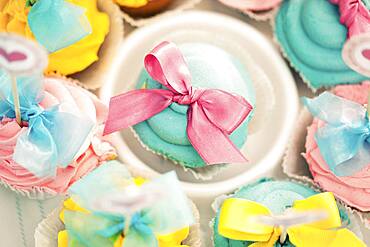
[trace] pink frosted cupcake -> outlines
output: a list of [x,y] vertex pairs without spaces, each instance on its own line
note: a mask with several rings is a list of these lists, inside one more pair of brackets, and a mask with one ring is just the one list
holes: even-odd
[[273,17],[273,11],[279,6],[282,1],[283,0],[246,0],[242,1],[238,0],[218,0],[222,3],[225,4],[225,5],[238,10],[257,20],[266,20]]
[[[353,109],[360,109],[361,114],[366,114],[366,108],[361,109],[368,101],[368,97],[370,86],[370,82],[365,82],[359,85],[338,86],[334,88],[333,93],[342,99],[346,99],[352,102],[357,102],[356,106],[350,106],[350,108],[343,107],[342,116],[342,122],[350,120],[350,127],[343,125],[348,132],[332,132],[341,127],[336,126],[328,130],[327,126],[333,126],[333,120],[331,125],[317,114],[312,123],[308,128],[307,136],[305,145],[306,149],[304,156],[307,162],[314,181],[327,191],[332,191],[339,198],[351,206],[365,212],[370,211],[370,165],[368,145],[366,139],[368,135],[367,131],[368,127],[368,119],[363,116],[363,120],[351,122],[357,115]],[[338,145],[336,144],[347,145],[349,148],[343,151],[339,151],[333,156],[333,151]],[[330,135],[325,136],[325,133],[332,133],[331,138],[336,134],[335,143],[329,141]],[[333,116],[341,111],[331,110],[327,116]],[[326,105],[320,104],[320,110],[325,111]],[[364,124],[363,128],[356,126],[360,122]],[[335,110],[339,108],[332,105]],[[347,137],[343,140],[342,135]],[[316,113],[308,107],[311,112]],[[351,140],[347,138],[350,135]],[[330,146],[330,149],[325,148]],[[353,148],[358,146],[360,148]],[[322,144],[320,149],[320,143]]]
[[[33,94],[27,83],[20,83],[23,78],[18,81],[22,111],[22,127],[16,122],[6,104],[6,100],[2,102],[0,97],[0,179],[3,184],[20,193],[27,196],[41,198],[45,196],[52,196],[65,192],[77,180],[105,161],[113,158],[117,155],[106,137],[102,137],[103,122],[105,121],[107,110],[106,106],[99,101],[96,96],[81,88],[67,79],[59,77],[47,77],[42,79],[43,89]],[[0,89],[3,82],[8,79],[3,73],[0,78]],[[30,106],[30,97],[34,97],[38,104]],[[75,117],[79,123],[72,121]],[[22,96],[22,89],[25,93]],[[2,92],[7,89],[2,88]]]

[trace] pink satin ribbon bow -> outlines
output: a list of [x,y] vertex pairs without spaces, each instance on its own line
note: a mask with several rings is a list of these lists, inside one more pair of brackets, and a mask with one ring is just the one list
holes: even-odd
[[348,38],[360,34],[370,32],[370,12],[365,5],[361,0],[330,0],[331,3],[338,5],[340,14],[340,22],[345,25],[348,29]]
[[180,51],[175,44],[168,42],[162,42],[149,53],[145,58],[145,67],[150,76],[156,81],[165,86],[169,90],[161,89],[143,89],[135,90],[113,97],[110,102],[109,113],[104,132],[105,135],[134,125],[144,121],[159,113],[168,107],[174,102],[183,105],[189,105],[187,116],[187,133],[189,141],[204,161],[208,164],[233,163],[238,163],[247,161],[240,151],[232,142],[228,136],[242,123],[252,110],[252,107],[243,97],[220,90],[214,89],[194,89],[191,85],[191,76],[187,65]]

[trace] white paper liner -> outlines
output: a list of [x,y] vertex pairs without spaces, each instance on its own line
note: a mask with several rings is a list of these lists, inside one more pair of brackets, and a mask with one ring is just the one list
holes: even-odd
[[[361,229],[360,224],[360,223],[355,216],[358,215],[361,221],[363,221],[363,219],[358,213],[336,198],[337,202],[339,208],[345,210],[347,213],[351,223],[348,228],[350,230],[354,233],[356,234],[356,236],[362,240],[364,239],[364,234]],[[218,211],[224,200],[225,200],[232,197],[236,192],[235,192],[228,195],[222,195],[217,197],[214,201],[211,206],[214,213],[216,214]],[[322,192],[318,186],[311,182],[300,179],[284,179],[287,181],[295,182],[311,188],[312,189],[318,192]],[[214,247],[214,227],[215,217],[209,222],[209,226],[211,230],[212,247],[213,245]]]
[[[0,184],[16,193],[29,198],[29,199],[40,200],[44,200],[55,197],[55,196],[60,195],[56,192],[51,192],[48,188],[44,187],[35,186],[31,188],[27,189],[23,189],[17,188],[10,184],[0,179]],[[96,153],[102,160],[100,164],[104,163],[106,158],[112,155],[115,149],[111,144],[111,148],[107,149],[105,145],[105,150],[97,150],[99,154]],[[45,76],[51,78],[58,78],[62,79],[64,83],[73,85],[77,87],[81,86],[83,84],[78,81],[64,76],[56,75]],[[90,143],[92,143],[93,138],[100,139],[96,135],[99,130],[103,125],[101,125],[95,127],[95,128],[90,135],[91,140]],[[90,145],[89,144],[85,150],[86,151]],[[95,145],[97,149],[99,145]],[[106,144],[108,142],[102,141]],[[117,154],[114,155],[117,157]],[[81,156],[83,152],[82,151]]]
[[154,22],[160,18],[181,13],[182,11],[193,8],[196,4],[200,3],[203,0],[172,0],[172,2],[164,12],[162,12],[153,16],[144,18],[145,17],[134,17],[123,11],[121,11],[121,15],[124,19],[127,22],[131,25],[135,27],[140,27],[151,23]]
[[[307,163],[302,155],[305,151],[305,145],[307,133],[307,128],[312,124],[313,118],[312,116],[306,108],[302,109],[297,122],[296,126],[288,144],[282,165],[284,173],[293,178],[316,186],[321,187],[316,183],[314,182],[308,168],[308,164]],[[360,218],[366,227],[370,229],[370,212],[362,212],[354,208],[350,210],[354,214],[358,214]],[[348,210],[351,207],[347,206]],[[340,202],[344,205],[346,203]]]
[[124,31],[124,27],[119,7],[115,5],[112,1],[108,0],[98,0],[97,2],[99,10],[109,15],[110,23],[110,29],[102,45],[99,50],[98,54],[99,60],[95,62],[83,71],[77,73],[69,76],[77,79],[81,82],[81,86],[87,89],[94,90],[100,88],[104,83],[106,79],[106,74],[109,70],[112,64],[117,53],[119,47],[123,40]]
[[[64,230],[64,225],[59,216],[62,206],[52,211],[53,212],[38,225],[35,231],[35,247],[57,247],[58,245],[57,240],[59,231]],[[200,217],[199,212],[194,203],[189,199],[189,203],[192,209],[194,218],[195,224],[190,227],[189,236],[184,240],[182,244],[187,245],[191,247],[201,247],[201,238],[200,221]],[[155,177],[154,175],[145,171],[141,170],[135,170],[129,169],[132,176],[136,177],[138,176],[149,179]]]

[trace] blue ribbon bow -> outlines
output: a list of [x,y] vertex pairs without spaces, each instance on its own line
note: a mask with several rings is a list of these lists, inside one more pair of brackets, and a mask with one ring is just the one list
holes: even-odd
[[91,34],[92,30],[91,26],[85,14],[85,9],[64,0],[37,0],[37,2],[32,6],[28,15],[28,24],[37,41],[45,47],[51,53],[71,45],[88,35]]
[[125,189],[134,180],[128,179],[126,167],[116,161],[111,161],[102,165],[70,187],[69,192],[76,203],[93,213],[85,213],[66,210],[64,216],[65,225],[70,241],[77,242],[90,247],[112,246],[112,239],[114,239],[125,230],[124,247],[137,247],[158,246],[156,235],[165,235],[180,230],[193,224],[194,219],[188,201],[174,172],[167,173],[158,178],[146,183],[147,186],[158,185],[166,191],[166,196],[143,210],[134,213],[131,218],[129,229],[125,229],[126,225],[126,216],[122,214],[118,214],[98,211],[93,207],[95,200],[103,200],[104,196],[112,194],[125,196]]
[[[13,156],[13,160],[38,177],[51,177],[56,175],[57,167],[65,167],[73,161],[83,145],[92,129],[95,124],[87,117],[79,116],[66,112],[62,112],[59,105],[54,106],[49,109],[42,109],[39,104],[42,99],[43,92],[42,75],[27,77],[19,77],[17,80],[19,94],[21,115],[22,121],[28,123],[28,130],[20,135],[17,141]],[[0,120],[5,117],[10,118],[15,118],[13,99],[11,91],[11,80],[8,74],[0,69]]]
[[314,99],[303,98],[304,103],[313,116],[318,118],[326,123],[323,127],[319,128],[315,135],[315,140],[324,159],[333,173],[338,176],[349,176],[359,171],[370,163],[370,124],[365,107],[355,102],[350,101],[327,92],[325,92]]

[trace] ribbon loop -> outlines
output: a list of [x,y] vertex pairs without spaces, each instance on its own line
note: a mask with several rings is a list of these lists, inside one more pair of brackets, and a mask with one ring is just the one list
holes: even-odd
[[174,102],[189,105],[187,132],[188,138],[193,147],[207,164],[234,163],[245,162],[247,161],[240,151],[231,141],[228,136],[243,122],[252,110],[252,107],[243,97],[220,90],[208,89],[193,89],[191,86],[191,76],[185,60],[180,51],[173,43],[167,42],[162,42],[149,53],[145,58],[145,67],[151,77],[169,89],[167,90],[155,89],[143,90],[136,90],[111,98],[109,113],[104,133],[108,134],[133,125],[146,120],[162,111]]
[[369,164],[370,160],[369,142],[370,130],[369,120],[366,114],[366,109],[361,105],[356,103],[334,95],[330,93],[326,92],[311,100],[304,98],[304,103],[308,109],[313,115],[326,123],[323,127],[319,128],[315,136],[317,144],[324,159],[333,173],[339,176],[348,176],[360,170]]
[[54,52],[70,45],[80,40],[91,33],[92,31],[90,24],[84,13],[85,9],[64,0],[38,0],[31,8],[28,15],[28,23],[32,32],[36,38],[38,42],[42,44],[49,52]]
[[[338,229],[341,225],[341,221],[339,211],[334,197],[331,192],[317,194],[303,200],[294,201],[292,208],[292,212],[296,211],[304,213],[308,213],[313,210],[319,210],[327,213],[327,217],[323,220],[318,220],[312,223],[305,224],[293,224],[287,227],[287,232],[289,236],[289,241],[295,246],[312,246],[313,241],[319,247],[335,246],[339,243],[346,243],[342,246],[351,246],[362,247],[366,245],[353,233],[347,229]],[[230,198],[225,200],[220,210],[218,230],[219,234],[230,239],[255,242],[250,246],[257,247],[272,247],[283,233],[280,226],[270,226],[262,224],[258,217],[273,216],[268,208],[263,205],[253,201],[239,198]]]
[[[43,89],[41,76],[34,76],[32,77],[19,77],[17,81],[20,100],[21,115],[28,129],[19,136],[13,155],[13,160],[38,177],[52,177],[56,175],[57,167],[65,167],[73,161],[90,133],[94,124],[88,117],[75,115],[67,112],[63,112],[60,106],[54,106],[49,109],[43,109],[39,104],[42,99]],[[10,91],[10,77],[0,70],[1,75],[0,78],[0,119],[4,117],[15,118],[14,106]]]

